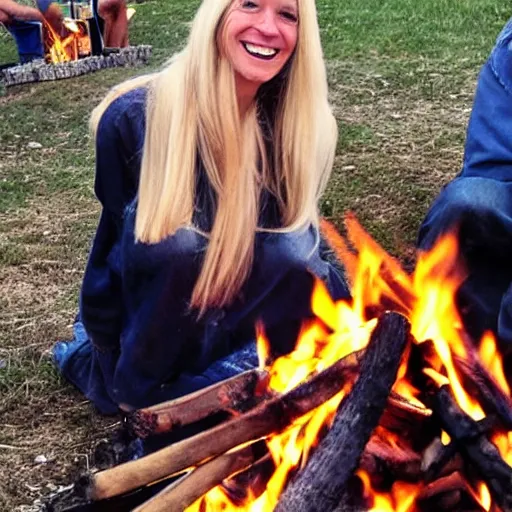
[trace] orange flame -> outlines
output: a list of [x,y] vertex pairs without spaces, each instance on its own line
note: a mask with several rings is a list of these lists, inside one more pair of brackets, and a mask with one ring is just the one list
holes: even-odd
[[[465,389],[454,364],[455,358],[468,360],[469,355],[462,329],[462,323],[454,301],[455,294],[466,275],[459,259],[456,234],[450,233],[441,238],[432,250],[420,254],[414,274],[410,275],[368,235],[354,217],[349,215],[346,220],[347,238],[342,237],[327,220],[321,223],[322,232],[346,268],[352,291],[352,301],[333,301],[323,283],[317,280],[312,294],[311,307],[316,319],[304,323],[294,351],[271,362],[269,346],[261,325],[257,328],[258,350],[261,364],[267,367],[270,376],[269,387],[276,393],[285,393],[342,358],[366,347],[377,320],[371,312],[395,309],[408,317],[411,323],[411,331],[418,344],[431,340],[434,352],[426,358],[428,367],[423,370],[439,385],[449,385],[460,407],[475,420],[484,418],[483,408]],[[322,431],[332,423],[336,410],[344,396],[349,392],[351,384],[347,384],[336,396],[299,419],[284,432],[269,436],[266,443],[277,468],[263,493],[236,507],[220,489],[213,489],[186,510],[190,512],[198,511],[235,510],[266,512],[273,510],[291,474],[305,464]],[[422,488],[421,484],[395,482],[387,493],[372,489],[369,476],[359,470],[358,474],[364,485],[364,495],[371,503],[371,510],[382,512],[391,511],[406,512],[413,509],[416,497]],[[488,335],[481,342],[480,357],[484,365],[493,374],[505,393],[510,394],[494,339]],[[420,407],[425,407],[420,399],[421,393],[408,379],[408,353],[405,354],[393,390]],[[512,433],[494,435],[493,440],[510,463],[512,456]],[[487,488],[481,484],[479,488],[481,502],[485,508],[491,506]],[[388,432],[384,440],[392,446],[399,446],[400,438]],[[449,436],[443,432],[443,443],[449,442]]]
[[491,507],[492,502],[490,492],[486,484],[482,482],[478,484],[478,500],[484,509],[484,510],[489,511]]
[[45,39],[44,37],[45,48],[45,53],[47,61],[55,64],[78,60],[79,57],[90,55],[91,51],[91,43],[89,35],[87,22],[80,20],[76,20],[65,18],[63,24],[68,33],[65,37],[60,37],[50,24],[45,21],[44,25]]
[[380,492],[373,489],[371,483],[370,477],[366,471],[359,469],[355,473],[361,481],[363,485],[363,497],[372,501],[368,512],[408,512],[411,508],[422,487],[416,484],[412,484],[407,482],[397,481],[392,485],[390,492]]
[[504,433],[506,432],[496,432],[491,438],[491,440],[497,448],[500,454],[503,459],[508,465],[512,466],[512,432]]
[[511,392],[504,374],[502,358],[497,349],[496,341],[493,332],[486,332],[483,336],[480,344],[479,353],[482,362],[484,366],[494,378],[501,389],[507,396],[510,396]]

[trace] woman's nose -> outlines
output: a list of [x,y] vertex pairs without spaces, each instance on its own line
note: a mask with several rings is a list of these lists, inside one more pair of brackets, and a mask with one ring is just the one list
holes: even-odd
[[264,10],[262,13],[256,28],[265,36],[270,37],[278,35],[279,31],[277,26],[276,13],[270,10]]

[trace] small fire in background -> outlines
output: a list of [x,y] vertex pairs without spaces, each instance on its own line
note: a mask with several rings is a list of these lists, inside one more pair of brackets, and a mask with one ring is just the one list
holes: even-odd
[[89,33],[89,28],[87,20],[65,18],[63,24],[66,35],[61,36],[47,23],[44,24],[43,30],[44,52],[46,61],[54,64],[78,60],[80,58],[86,57],[91,55],[91,41]]
[[[293,352],[270,363],[268,346],[262,327],[258,331],[260,358],[270,375],[269,388],[278,393],[285,393],[342,358],[367,346],[379,313],[389,309],[398,311],[409,319],[416,347],[431,345],[423,354],[426,369],[419,374],[441,385],[449,385],[460,408],[476,422],[485,417],[484,408],[466,388],[457,370],[456,360],[470,361],[478,360],[506,395],[511,396],[504,374],[502,361],[494,337],[487,332],[480,342],[478,350],[469,345],[454,299],[455,295],[465,276],[459,257],[456,234],[451,233],[442,238],[431,251],[419,254],[415,271],[411,276],[368,235],[353,216],[346,218],[347,238],[341,237],[331,224],[325,223],[321,229],[347,270],[353,295],[352,300],[334,302],[322,282],[316,282],[312,296],[312,310],[317,319],[305,322]],[[332,422],[340,402],[350,391],[350,384],[328,401],[299,419],[284,432],[271,436],[265,441],[276,468],[264,491],[257,495],[247,488],[245,503],[233,504],[222,485],[213,489],[187,508],[185,512],[232,511],[269,512],[274,509],[284,488],[292,475],[306,464],[308,457]],[[368,510],[379,512],[410,512],[425,484],[397,481],[383,488],[376,487],[368,474],[360,468],[355,474],[361,480],[362,496],[366,501]],[[427,410],[417,385],[418,375],[413,375],[410,359],[411,345],[402,362],[393,391],[415,406]],[[468,484],[469,492],[485,511],[492,507],[491,495],[485,483],[473,478]],[[374,435],[394,449],[413,449],[406,437],[379,426]],[[512,463],[512,432],[497,432],[490,436],[508,465]],[[448,442],[447,435],[443,433],[443,442]]]

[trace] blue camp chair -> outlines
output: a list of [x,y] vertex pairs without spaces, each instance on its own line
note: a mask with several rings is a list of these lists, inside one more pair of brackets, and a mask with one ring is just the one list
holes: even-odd
[[44,50],[42,36],[42,23],[35,21],[26,21],[16,20],[12,23],[10,23],[7,29],[12,35],[16,43],[21,64],[25,63],[38,59],[44,58]]

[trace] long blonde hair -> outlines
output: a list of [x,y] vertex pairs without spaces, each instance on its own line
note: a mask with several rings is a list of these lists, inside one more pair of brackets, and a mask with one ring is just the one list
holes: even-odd
[[259,95],[242,119],[238,109],[233,70],[217,45],[217,37],[222,35],[223,19],[233,0],[203,0],[194,20],[186,47],[160,72],[129,81],[114,88],[93,113],[91,123],[94,130],[107,106],[118,96],[136,87],[146,86],[148,90],[146,130],[140,177],[135,232],[136,240],[146,243],[156,243],[185,226],[191,226],[194,210],[197,158],[203,163],[210,184],[216,196],[216,211],[203,264],[192,294],[191,303],[202,315],[208,308],[226,306],[233,300],[249,274],[253,259],[255,234],[258,229],[259,195],[264,187],[275,196],[280,208],[282,227],[277,231],[294,231],[318,222],[318,200],[324,189],[332,167],[337,138],[337,127],[328,102],[327,82],[314,0],[297,0],[299,17],[297,45],[290,61],[277,78],[279,90],[273,109],[270,129],[273,149],[268,160],[259,116],[262,107]]

